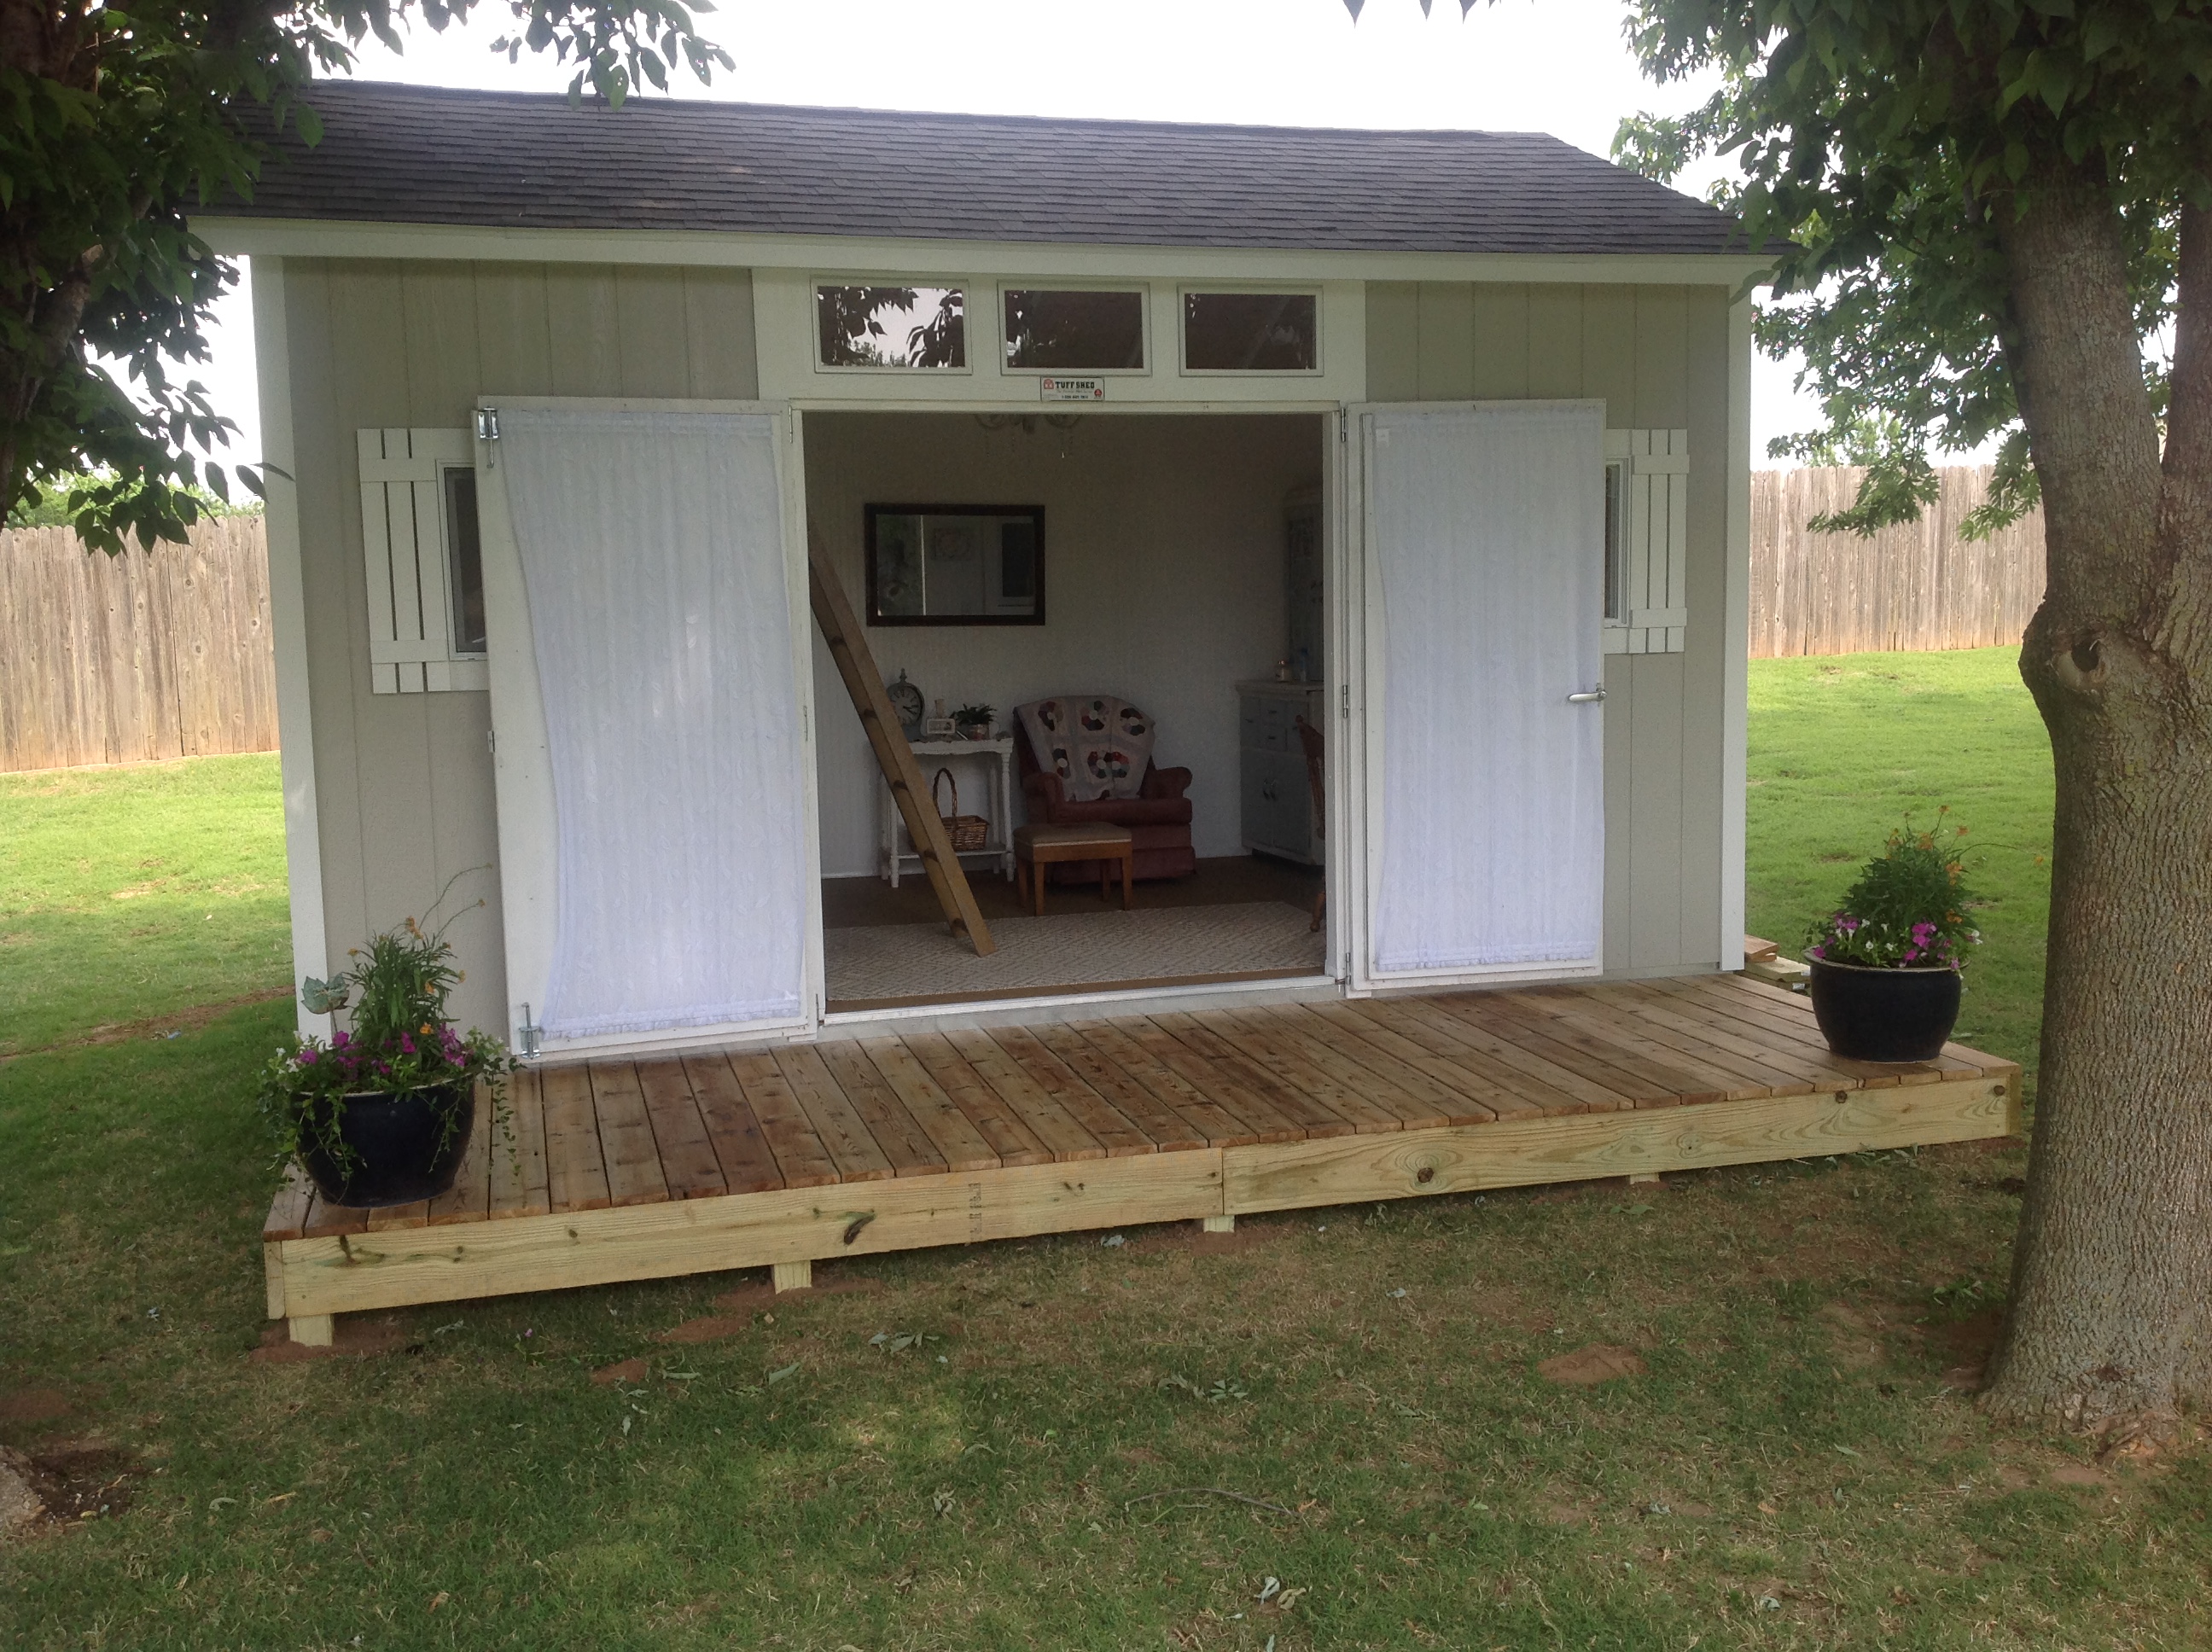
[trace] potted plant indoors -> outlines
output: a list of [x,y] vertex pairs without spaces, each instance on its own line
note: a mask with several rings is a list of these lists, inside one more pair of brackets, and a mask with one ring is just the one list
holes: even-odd
[[1810,993],[1818,1024],[1831,1048],[1838,1055],[1880,1063],[1927,1060],[1939,1054],[1959,1016],[1964,952],[1982,938],[1965,916],[1971,902],[1958,849],[1964,826],[1945,832],[1941,817],[1936,831],[1916,831],[1909,821],[1889,835],[1883,853],[1869,862],[1838,909],[1812,926],[1807,942]]
[[962,738],[971,740],[987,740],[991,738],[995,708],[987,704],[968,704],[958,708],[953,714],[952,720],[956,728]]
[[426,931],[412,918],[349,953],[356,964],[327,981],[308,979],[301,997],[311,1013],[329,1013],[350,1006],[350,1026],[329,1041],[295,1036],[264,1069],[258,1100],[277,1139],[279,1164],[297,1158],[326,1201],[355,1207],[384,1207],[435,1197],[450,1189],[475,1124],[477,1086],[483,1083],[491,1099],[491,1126],[507,1127],[506,1080],[516,1064],[502,1042],[477,1029],[459,1035],[445,1013],[448,993],[461,978],[443,930]]

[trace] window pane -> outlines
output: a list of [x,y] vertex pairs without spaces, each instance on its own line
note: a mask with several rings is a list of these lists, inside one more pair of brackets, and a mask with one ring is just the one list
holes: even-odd
[[449,468],[443,472],[448,544],[449,584],[453,611],[453,651],[457,653],[483,653],[486,650],[485,610],[475,471],[471,469]]
[[1144,367],[1143,293],[1133,292],[1012,289],[1004,294],[1004,339],[1007,367],[1042,371]]
[[1310,294],[1188,293],[1184,301],[1184,364],[1188,369],[1236,371],[1314,371],[1318,366],[1316,297]]
[[1606,469],[1604,566],[1605,619],[1626,622],[1628,611],[1626,585],[1626,464],[1618,461],[1608,463]]
[[817,288],[820,361],[823,366],[921,368],[964,368],[964,295],[960,288],[881,286],[821,286]]

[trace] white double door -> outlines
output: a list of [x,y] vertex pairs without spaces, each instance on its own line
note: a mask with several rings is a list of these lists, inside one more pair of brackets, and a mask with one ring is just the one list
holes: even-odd
[[1595,974],[1601,968],[1604,841],[1602,658],[1604,477],[1602,403],[1522,402],[1468,404],[1372,404],[1351,410],[1343,450],[1346,507],[1340,573],[1345,753],[1339,886],[1351,895],[1340,932],[1354,990]]
[[820,974],[811,665],[800,462],[795,416],[774,404],[688,405],[509,399],[478,430],[477,452],[510,1026],[514,1048],[543,1054],[641,1048],[812,1027]]

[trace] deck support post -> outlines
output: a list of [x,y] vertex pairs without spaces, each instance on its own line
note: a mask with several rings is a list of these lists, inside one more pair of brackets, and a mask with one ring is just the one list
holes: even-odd
[[1227,1233],[1234,1230],[1237,1218],[1234,1214],[1207,1215],[1201,1218],[1202,1231],[1208,1233]]
[[290,1340],[303,1346],[314,1347],[331,1347],[334,1343],[334,1314],[294,1315],[289,1318],[288,1326]]
[[1632,1172],[1626,1178],[1630,1186],[1645,1185],[1664,1185],[1662,1173],[1653,1172]]
[[773,1264],[771,1271],[773,1289],[776,1294],[808,1290],[812,1287],[811,1260],[800,1260],[793,1262]]

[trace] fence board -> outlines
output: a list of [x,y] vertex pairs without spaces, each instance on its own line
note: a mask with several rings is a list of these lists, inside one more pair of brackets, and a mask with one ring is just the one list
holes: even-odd
[[1846,466],[1753,472],[1751,503],[1750,654],[1758,658],[1880,651],[1924,651],[2017,645],[2041,598],[2044,584],[2043,527],[2039,509],[1983,542],[1960,538],[1958,525],[1988,495],[1989,467],[1952,467],[1941,471],[1942,493],[1917,523],[1887,529],[1871,537],[1812,533],[1806,525],[1813,517],[1850,505],[1865,472]]
[[261,517],[206,519],[194,526],[190,544],[131,550],[117,558],[85,551],[72,532],[56,528],[0,531],[0,772],[276,750],[277,739],[265,538]]

